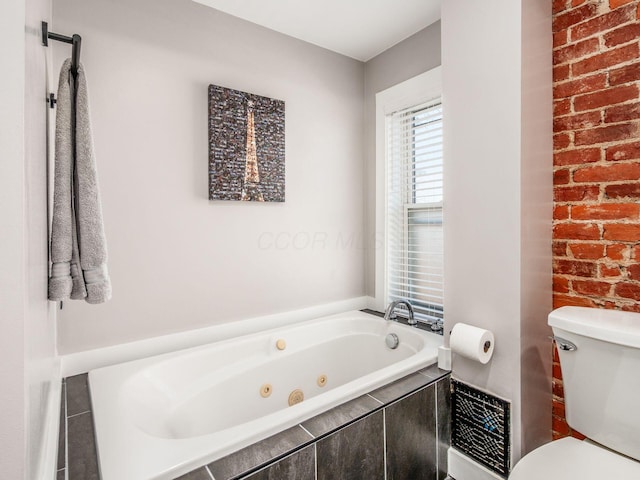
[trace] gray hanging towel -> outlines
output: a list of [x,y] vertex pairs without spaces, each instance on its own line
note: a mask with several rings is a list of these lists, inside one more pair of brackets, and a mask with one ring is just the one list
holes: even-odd
[[103,303],[111,298],[111,286],[106,264],[107,258],[106,240],[104,232],[89,114],[87,84],[82,64],[79,65],[76,80],[71,73],[71,59],[66,59],[61,68],[58,91],[55,143],[54,201],[51,240],[51,254],[52,266],[49,281],[49,300],[84,299],[89,303]]

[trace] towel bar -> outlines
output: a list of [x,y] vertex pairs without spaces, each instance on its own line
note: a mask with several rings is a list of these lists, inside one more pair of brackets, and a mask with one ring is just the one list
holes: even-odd
[[[78,69],[81,49],[81,36],[77,34],[73,34],[71,37],[48,31],[48,24],[45,20],[41,22],[42,34],[42,45],[48,47],[48,40],[50,39],[66,43],[72,44],[72,58],[71,73],[76,78]],[[50,94],[48,101],[50,108],[54,108],[55,100],[53,94]]]

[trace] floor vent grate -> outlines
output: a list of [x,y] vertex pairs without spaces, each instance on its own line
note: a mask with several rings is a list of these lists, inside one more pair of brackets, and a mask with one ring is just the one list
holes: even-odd
[[451,384],[452,394],[452,446],[489,469],[505,477],[509,474],[510,463],[510,440],[509,436],[510,414],[510,403],[469,386],[453,379]]

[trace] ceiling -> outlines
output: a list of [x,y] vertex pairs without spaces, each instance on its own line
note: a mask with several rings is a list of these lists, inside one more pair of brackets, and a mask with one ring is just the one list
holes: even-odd
[[362,61],[366,61],[370,59],[439,19],[441,0],[193,0],[197,2],[251,22]]

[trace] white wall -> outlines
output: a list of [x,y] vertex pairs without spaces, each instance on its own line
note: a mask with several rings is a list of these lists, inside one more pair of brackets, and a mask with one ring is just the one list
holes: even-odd
[[23,202],[24,180],[23,165],[24,151],[23,132],[24,110],[25,51],[24,28],[25,7],[24,0],[6,0],[0,6],[0,57],[3,63],[3,70],[13,74],[1,76],[0,101],[2,108],[0,116],[0,197],[0,236],[2,240],[0,278],[0,350],[2,357],[0,364],[0,426],[0,470],[5,478],[22,479],[25,474],[26,443],[25,412],[26,396],[24,342],[24,305],[25,287],[24,256],[24,229]]
[[365,261],[365,283],[366,293],[373,297],[375,293],[375,250],[382,244],[378,243],[380,231],[375,222],[375,208],[376,190],[375,186],[376,170],[376,111],[375,94],[441,65],[441,25],[438,21],[385,51],[365,63],[364,78],[364,113],[365,117],[364,144],[365,161],[364,165],[365,193],[364,216],[367,247]]
[[28,397],[27,417],[28,429],[28,478],[40,478],[41,472],[53,467],[55,448],[56,428],[59,416],[58,406],[60,389],[59,364],[56,353],[56,334],[55,305],[47,300],[48,254],[47,166],[48,153],[47,146],[48,122],[53,120],[53,112],[45,101],[47,92],[51,84],[51,49],[42,46],[41,21],[51,21],[51,0],[26,0],[26,45],[25,122],[24,135],[25,147],[24,176],[24,209],[26,236],[25,249],[25,348]]
[[54,315],[47,299],[47,147],[47,107],[45,101],[49,52],[41,46],[40,21],[49,19],[51,6],[49,0],[13,0],[2,4],[0,31],[0,53],[5,71],[11,74],[2,75],[0,129],[0,174],[1,248],[0,291],[0,351],[2,355],[0,363],[0,417],[0,452],[0,470],[4,479],[37,478],[46,461],[51,462],[54,452],[47,450],[47,439],[54,429],[58,414],[52,406],[59,400],[59,381],[55,350],[56,337]]
[[[363,123],[363,64],[186,0],[55,0],[53,28],[83,36],[82,59],[88,75],[93,123],[114,299],[102,306],[68,301],[59,316],[59,349],[64,354],[224,322],[361,296],[364,292],[362,141]],[[286,201],[283,205],[208,201],[207,86],[211,83],[284,100],[286,104]],[[55,66],[69,53],[68,46],[56,46]]]
[[512,401],[513,461],[551,437],[550,343],[547,338],[546,316],[551,309],[551,220],[552,216],[551,85],[551,7],[546,0],[494,0],[482,3],[449,0],[442,5],[442,42],[445,180],[445,330],[449,332],[455,323],[464,322],[492,330],[497,338],[493,360],[484,367],[454,355],[453,372],[455,377]]

